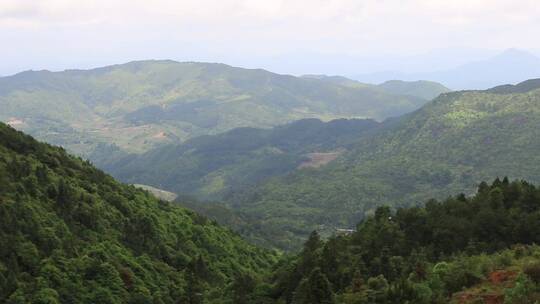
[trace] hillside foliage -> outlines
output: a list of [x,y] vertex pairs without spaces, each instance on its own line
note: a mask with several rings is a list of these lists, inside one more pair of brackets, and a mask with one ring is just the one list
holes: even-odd
[[237,279],[253,273],[263,274],[278,258],[275,253],[257,248],[243,241],[238,235],[195,213],[170,203],[158,200],[145,191],[119,183],[87,162],[67,155],[63,149],[43,144],[7,126],[0,124],[0,303],[180,303],[225,303],[234,297],[234,284]]
[[303,164],[310,163],[310,153],[319,152],[333,152],[336,156],[352,146],[357,140],[379,125],[375,120],[335,120],[326,123],[316,119],[306,119],[270,129],[240,128],[217,135],[197,137],[178,145],[168,145],[157,148],[141,155],[128,155],[117,159],[98,161],[97,165],[124,182],[146,184],[172,191],[176,193],[195,196],[200,199],[222,199],[233,192],[247,188],[274,176],[280,176],[295,171]]
[[395,208],[420,204],[431,198],[441,199],[457,193],[471,194],[481,181],[504,176],[516,179],[524,179],[535,183],[540,182],[540,139],[540,91],[537,86],[527,85],[528,90],[523,89],[518,92],[466,91],[443,94],[416,112],[384,123],[368,136],[363,136],[346,152],[336,160],[323,167],[298,170],[285,176],[267,180],[254,187],[236,193],[228,199],[232,207],[259,218],[259,224],[270,229],[285,229],[287,235],[274,243],[283,248],[297,248],[298,240],[307,238],[311,230],[318,229],[325,237],[337,228],[351,228],[361,219],[372,214],[378,206],[387,205]]
[[253,294],[253,303],[264,303],[263,299],[271,299],[277,303],[311,304],[316,303],[370,304],[429,303],[483,303],[486,298],[496,298],[496,302],[485,303],[533,303],[540,300],[540,249],[537,245],[540,241],[540,189],[524,181],[497,180],[490,185],[481,182],[476,196],[468,197],[460,195],[442,201],[430,200],[422,207],[402,208],[394,212],[388,207],[379,207],[373,215],[358,224],[355,232],[349,235],[336,235],[323,242],[317,232],[312,232],[299,254],[280,264],[266,282],[270,287],[267,295]]
[[241,69],[222,64],[163,61],[139,61],[89,70],[69,70],[61,72],[29,71],[0,79],[0,121],[7,122],[37,138],[61,146],[85,158],[104,157],[109,154],[97,154],[93,151],[101,144],[113,145],[119,152],[140,153],[165,143],[177,143],[196,136],[221,133],[235,128],[246,127],[266,128],[305,118],[316,118],[327,120],[342,118],[371,118],[379,120],[415,110],[428,101],[418,97],[392,94],[374,85],[348,86],[325,81],[277,74],[259,69]]

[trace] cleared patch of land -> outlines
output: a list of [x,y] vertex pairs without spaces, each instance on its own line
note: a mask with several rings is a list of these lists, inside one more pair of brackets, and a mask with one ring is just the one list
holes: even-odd
[[179,196],[175,193],[164,190],[147,185],[139,184],[133,184],[135,187],[143,189],[151,193],[156,197],[163,200],[168,201],[173,201]]
[[317,168],[325,165],[334,160],[345,151],[343,150],[337,150],[337,151],[322,153],[320,152],[310,153],[306,155],[309,159],[298,166],[298,169],[307,168]]

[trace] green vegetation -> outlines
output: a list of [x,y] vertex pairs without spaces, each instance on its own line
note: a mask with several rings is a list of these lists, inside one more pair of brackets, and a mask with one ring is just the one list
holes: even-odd
[[377,127],[378,123],[372,120],[336,120],[326,123],[316,119],[307,119],[270,129],[239,128],[219,135],[198,137],[179,145],[168,145],[160,147],[141,155],[128,155],[112,161],[96,162],[98,166],[124,182],[146,184],[169,190],[176,193],[187,194],[206,199],[221,199],[235,191],[243,189],[274,176],[284,175],[294,171],[301,165],[309,163],[309,152],[334,152],[338,154],[347,149],[362,136]]
[[482,182],[475,196],[468,198],[463,195],[449,198],[442,202],[431,200],[423,207],[404,208],[393,212],[387,207],[379,207],[372,216],[358,224],[356,232],[349,235],[334,236],[323,242],[317,233],[313,232],[298,255],[280,263],[272,275],[265,280],[268,292],[264,294],[252,294],[252,303],[288,303],[301,304],[324,303],[356,304],[447,303],[537,303],[540,299],[540,247],[532,244],[540,242],[540,189],[526,182],[502,180],[497,180],[491,185]]
[[435,98],[441,94],[449,92],[451,90],[440,84],[436,82],[426,81],[411,81],[411,82],[396,80],[390,80],[378,85],[379,88],[381,88],[390,93],[398,95],[407,95],[422,98],[427,100],[431,100]]
[[442,201],[430,200],[422,207],[400,208],[378,207],[349,234],[331,236],[324,242],[317,232],[312,232],[299,255],[284,257],[279,261],[276,254],[247,244],[236,234],[197,214],[153,197],[149,192],[119,183],[87,162],[67,155],[63,149],[39,143],[30,137],[0,123],[0,302],[12,303],[215,303],[310,304],[479,303],[490,300],[512,304],[533,303],[540,300],[540,248],[534,244],[540,242],[540,189],[524,181],[495,180],[491,185],[480,183],[476,196],[468,197],[463,194]]
[[540,89],[530,84],[528,89],[517,93],[499,93],[488,91],[467,91],[443,94],[420,110],[395,120],[387,121],[369,136],[360,137],[356,144],[336,160],[323,167],[298,170],[284,177],[272,178],[253,188],[238,192],[228,199],[230,206],[258,219],[258,224],[266,231],[284,231],[279,239],[271,239],[271,243],[282,248],[291,249],[298,248],[298,242],[305,239],[313,229],[318,229],[325,237],[337,228],[349,228],[367,215],[372,214],[377,206],[384,205],[395,207],[416,205],[431,198],[443,198],[456,193],[472,193],[480,181],[502,176],[540,182],[540,120]]
[[[440,83],[429,81],[412,81],[390,80],[376,86],[379,90],[392,94],[402,96],[411,96],[427,100],[431,100],[443,93],[449,92],[450,90]],[[316,79],[322,80],[344,86],[360,88],[365,87],[374,87],[371,85],[359,82],[345,77],[339,76],[313,75],[304,75],[303,78]]]
[[101,144],[115,145],[118,154],[123,151],[140,153],[164,143],[176,143],[195,136],[220,133],[237,127],[253,127],[266,128],[305,118],[317,118],[325,120],[340,118],[371,118],[379,120],[412,111],[424,104],[426,100],[417,97],[393,95],[373,85],[347,86],[321,80],[274,74],[260,69],[241,69],[222,64],[164,61],[140,61],[90,70],[70,70],[62,72],[34,71],[24,72],[13,76],[0,78],[0,119],[42,140],[58,145],[94,161],[111,155],[100,150],[93,152]]
[[87,162],[67,155],[63,149],[43,144],[7,126],[0,124],[0,303],[236,303],[239,279],[247,277],[255,281],[258,275],[265,273],[277,258],[275,253],[259,249],[243,241],[238,235],[195,213],[167,202],[158,200],[143,190],[119,183]]

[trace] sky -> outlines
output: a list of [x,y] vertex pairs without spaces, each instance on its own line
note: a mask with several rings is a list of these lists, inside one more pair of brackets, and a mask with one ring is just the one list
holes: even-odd
[[[90,0],[0,0],[0,59],[0,75],[8,75],[24,70],[86,68],[145,59],[171,59],[181,61],[200,61],[221,62],[244,67],[259,67],[290,74],[317,73],[342,74],[380,71],[395,68],[413,72],[425,69],[442,69],[493,55],[508,48],[517,48],[540,54],[540,4],[535,0],[299,0]],[[352,71],[351,62],[357,62]]]

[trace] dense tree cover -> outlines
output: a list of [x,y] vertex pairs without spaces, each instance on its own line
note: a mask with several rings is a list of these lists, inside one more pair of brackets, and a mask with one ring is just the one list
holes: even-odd
[[298,242],[308,237],[311,230],[318,229],[324,237],[337,228],[350,228],[381,205],[396,207],[417,205],[431,198],[441,199],[456,193],[472,194],[479,182],[499,176],[508,176],[514,179],[524,179],[534,183],[540,182],[540,116],[540,85],[538,81],[530,81],[504,90],[488,91],[467,91],[442,94],[432,102],[412,114],[386,122],[367,136],[360,137],[353,147],[336,160],[323,167],[296,171],[286,176],[270,179],[254,187],[237,193],[228,199],[234,208],[258,219],[259,224],[267,230],[284,229],[285,233],[282,239],[270,241],[283,248],[298,248]]
[[237,127],[271,127],[304,118],[318,118],[326,120],[341,118],[371,118],[380,120],[415,110],[428,101],[417,97],[391,94],[374,85],[348,86],[316,79],[311,79],[277,74],[259,69],[245,69],[211,63],[162,61],[140,61],[88,70],[70,70],[61,72],[29,71],[6,77],[0,77],[0,121],[13,121],[17,127],[41,140],[60,145],[86,158],[91,155],[92,161],[109,156],[101,149],[91,153],[100,143],[114,144],[119,151],[142,152],[163,143],[175,143],[199,135],[220,133]]
[[441,201],[431,200],[423,207],[404,208],[393,211],[387,207],[378,207],[374,215],[358,224],[357,231],[349,235],[332,237],[323,242],[317,232],[313,232],[298,255],[280,264],[267,282],[271,287],[265,297],[281,303],[349,303],[353,304],[368,303],[448,303],[455,294],[486,280],[493,271],[509,269],[509,273],[519,275],[514,284],[501,286],[492,292],[500,296],[506,295],[506,303],[533,303],[540,300],[540,247],[529,244],[540,243],[540,189],[526,182],[502,180],[497,180],[492,184],[481,183],[476,195],[472,197],[461,195]]
[[334,120],[326,123],[316,119],[306,119],[270,129],[240,128],[218,135],[197,137],[180,144],[162,146],[141,155],[131,155],[109,162],[103,161],[98,163],[99,167],[105,170],[124,182],[146,184],[154,186],[178,193],[191,195],[204,199],[221,199],[231,192],[248,187],[268,178],[286,174],[296,170],[301,163],[307,161],[307,154],[313,152],[327,152],[348,148],[361,137],[376,128],[380,124],[372,120]]
[[85,161],[67,155],[63,149],[36,142],[32,138],[0,123],[0,302],[5,303],[225,303],[233,301],[236,278],[249,277],[255,282],[258,278],[252,273],[262,273],[274,263],[276,254],[247,244],[236,234],[193,212],[154,198],[149,193],[131,186],[123,185]]

